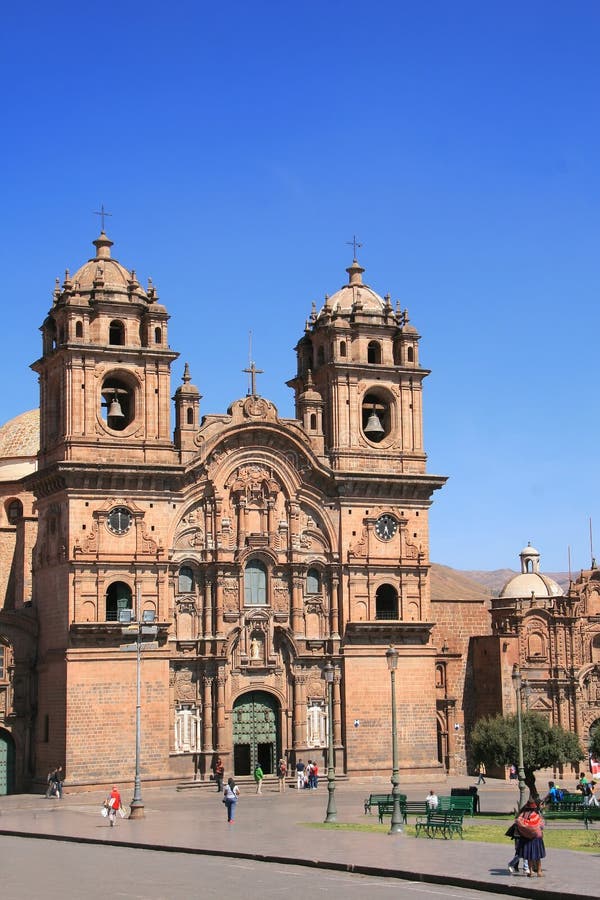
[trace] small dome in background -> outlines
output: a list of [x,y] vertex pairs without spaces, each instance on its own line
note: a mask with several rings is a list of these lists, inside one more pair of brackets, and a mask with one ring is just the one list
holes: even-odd
[[564,592],[558,583],[548,576],[544,575],[539,571],[540,559],[540,552],[529,544],[520,552],[521,566],[521,573],[514,576],[504,585],[499,596],[504,599],[530,599],[532,595],[540,599],[563,596]]
[[0,482],[12,481],[23,477],[36,469],[37,465],[36,459],[39,448],[39,410],[35,409],[21,414],[10,420],[0,427]]

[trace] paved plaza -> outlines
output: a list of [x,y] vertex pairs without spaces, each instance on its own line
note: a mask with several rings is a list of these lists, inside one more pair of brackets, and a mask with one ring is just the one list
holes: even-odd
[[[261,860],[331,871],[341,871],[476,889],[508,896],[591,898],[600,896],[600,842],[598,855],[549,850],[543,879],[509,876],[506,866],[512,846],[508,838],[505,845],[453,841],[419,839],[403,834],[393,835],[310,828],[306,824],[322,822],[328,801],[325,780],[316,791],[289,790],[279,795],[275,785],[265,784],[262,796],[257,796],[250,785],[243,787],[234,826],[227,826],[225,809],[216,791],[203,788],[177,792],[174,786],[143,789],[146,817],[140,820],[121,819],[113,829],[100,814],[103,793],[67,794],[61,802],[38,795],[0,796],[0,835],[20,835],[49,837],[78,844],[86,843],[192,854],[228,860]],[[363,799],[372,791],[385,791],[388,785],[339,782],[336,792],[339,823],[368,822],[363,811]],[[480,790],[483,821],[487,812],[511,812],[517,797],[514,785],[490,780]],[[409,799],[423,799],[430,785],[426,784],[406,787]],[[452,786],[465,786],[473,782],[466,779],[452,779]],[[437,788],[439,793],[449,793],[450,785]],[[122,790],[125,801],[130,800],[130,790]]]

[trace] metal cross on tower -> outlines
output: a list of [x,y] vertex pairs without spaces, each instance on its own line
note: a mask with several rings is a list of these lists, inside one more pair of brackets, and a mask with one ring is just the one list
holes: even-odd
[[112,216],[112,214],[104,210],[104,206],[102,203],[101,207],[101,211],[94,211],[94,214],[101,216],[101,230],[104,234],[105,230],[105,216]]
[[249,395],[254,397],[258,396],[256,389],[256,374],[263,374],[263,370],[257,369],[254,362],[251,362],[248,368],[241,370],[245,373],[248,373],[251,377],[251,385]]
[[363,244],[357,240],[356,235],[353,235],[353,240],[346,242],[349,245],[353,246],[353,256],[354,260],[357,260],[357,248],[362,248]]

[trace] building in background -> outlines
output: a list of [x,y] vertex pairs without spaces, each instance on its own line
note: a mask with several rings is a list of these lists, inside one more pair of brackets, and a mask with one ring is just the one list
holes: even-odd
[[589,745],[591,729],[600,724],[600,572],[593,561],[592,569],[582,572],[566,593],[556,582],[540,571],[540,553],[529,545],[520,552],[521,572],[509,580],[491,606],[492,635],[472,638],[472,666],[477,675],[473,682],[475,719],[485,715],[515,713],[516,697],[511,675],[515,664],[520,668],[522,680],[522,707],[545,715],[551,722],[578,734],[583,748]]

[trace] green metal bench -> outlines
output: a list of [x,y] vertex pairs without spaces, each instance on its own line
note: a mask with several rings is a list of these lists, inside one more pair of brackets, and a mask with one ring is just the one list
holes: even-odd
[[439,798],[437,810],[438,812],[445,811],[459,811],[472,817],[474,812],[473,807],[473,802],[474,798],[471,796],[443,796]]
[[586,829],[588,829],[590,822],[600,821],[600,807],[593,805],[595,806],[583,806],[583,819]]
[[425,817],[417,819],[415,827],[417,838],[423,831],[429,838],[433,838],[440,832],[445,839],[452,838],[454,834],[458,834],[463,840],[463,820],[464,812],[456,810],[448,810],[444,812],[434,812],[430,813]]
[[[407,823],[407,814],[418,815],[423,815],[427,813],[427,805],[425,801],[411,801],[407,800],[405,795],[400,795],[400,811],[403,823]],[[377,801],[379,822],[383,824],[383,816],[393,814],[393,799],[390,797],[389,799]]]
[[[378,806],[379,803],[384,803],[387,801],[393,802],[392,793],[372,793],[364,802],[364,814],[371,813],[371,807]],[[399,795],[401,802],[406,800],[406,794],[401,794]]]

